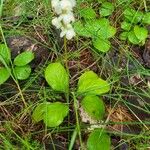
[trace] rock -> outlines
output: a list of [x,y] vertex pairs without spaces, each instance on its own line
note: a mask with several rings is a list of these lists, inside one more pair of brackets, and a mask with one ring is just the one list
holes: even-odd
[[36,43],[28,38],[24,36],[19,35],[15,35],[15,36],[8,37],[6,40],[7,44],[11,51],[11,56],[13,60],[18,54],[19,54],[27,50],[31,50],[35,55],[35,59],[32,61],[31,66],[32,68],[36,68],[36,66],[40,65],[38,64],[42,64],[48,59],[50,52],[49,54],[49,50]]

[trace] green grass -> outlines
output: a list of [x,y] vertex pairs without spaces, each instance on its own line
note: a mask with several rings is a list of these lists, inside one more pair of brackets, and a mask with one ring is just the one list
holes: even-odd
[[[6,38],[13,35],[22,35],[27,37],[34,41],[43,47],[48,49],[50,53],[50,58],[41,66],[37,66],[28,80],[21,82],[10,80],[3,85],[0,86],[0,131],[3,130],[0,134],[0,149],[9,150],[15,150],[19,149],[28,150],[37,150],[44,149],[44,143],[51,143],[53,149],[57,149],[57,140],[62,142],[66,146],[71,148],[79,142],[76,140],[80,138],[80,142],[84,145],[87,137],[87,125],[81,122],[77,108],[74,105],[73,97],[70,95],[70,111],[69,120],[65,119],[64,123],[60,127],[54,128],[46,128],[43,123],[33,124],[31,116],[33,110],[38,103],[46,101],[54,102],[58,100],[64,102],[64,96],[52,91],[45,82],[44,77],[44,71],[47,65],[50,61],[61,60],[63,63],[65,60],[75,62],[75,71],[69,66],[70,68],[71,91],[75,91],[76,85],[78,78],[85,70],[92,69],[96,66],[96,71],[98,75],[108,80],[111,84],[111,91],[103,96],[105,104],[113,109],[117,109],[118,104],[124,106],[133,117],[133,121],[117,122],[110,121],[110,114],[107,113],[103,124],[107,126],[117,124],[128,126],[131,125],[136,125],[142,129],[138,135],[133,133],[129,134],[122,131],[109,130],[108,133],[112,136],[119,137],[120,141],[116,146],[112,147],[113,150],[117,149],[121,144],[126,143],[128,144],[130,150],[146,150],[150,145],[150,132],[148,131],[150,128],[150,117],[146,120],[142,120],[132,109],[144,112],[145,114],[150,115],[150,88],[148,90],[146,77],[150,76],[150,70],[142,65],[137,59],[132,51],[133,47],[131,44],[120,41],[118,37],[118,32],[112,40],[113,46],[111,50],[106,54],[98,53],[93,47],[90,40],[85,38],[77,37],[72,41],[67,43],[67,51],[64,53],[63,39],[60,39],[58,31],[51,26],[51,21],[53,14],[50,4],[50,1],[46,0],[42,1],[39,0],[35,1],[28,0],[23,1],[19,0],[8,0],[8,3],[1,1],[0,10],[0,16],[2,16],[2,20],[0,21],[0,25],[2,29],[0,35],[0,39],[3,43]],[[150,11],[150,2],[147,0],[136,1],[132,0],[132,4],[124,2],[122,6],[115,3],[116,10],[115,12],[115,16],[110,17],[111,22],[119,31],[119,25],[122,20],[122,10],[132,5],[136,10],[140,9],[141,10]],[[81,64],[80,53],[89,50],[92,56],[92,62],[87,65]],[[131,82],[132,77],[137,75],[140,75],[139,84],[135,84]],[[99,5],[92,0],[91,0],[90,4],[93,5],[96,11]],[[81,136],[78,138],[76,127],[77,127]],[[21,15],[15,19],[13,16],[17,14]],[[22,102],[24,100],[27,106],[25,108]],[[76,8],[75,12],[77,12],[81,8]],[[134,103],[136,99],[138,99],[138,103]],[[121,67],[122,60],[125,60]],[[113,54],[116,49],[117,53]]]

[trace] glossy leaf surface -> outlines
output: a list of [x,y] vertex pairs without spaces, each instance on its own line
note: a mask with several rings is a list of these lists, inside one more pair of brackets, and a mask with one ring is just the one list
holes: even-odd
[[68,93],[69,83],[69,76],[67,72],[64,67],[63,67],[61,63],[52,63],[48,65],[45,71],[45,78],[48,83],[52,88],[53,90],[66,93],[67,91]]
[[85,96],[81,102],[81,105],[85,111],[90,117],[94,119],[99,120],[103,119],[105,112],[105,106],[103,100],[101,99],[97,96],[92,95],[88,95],[86,96]]

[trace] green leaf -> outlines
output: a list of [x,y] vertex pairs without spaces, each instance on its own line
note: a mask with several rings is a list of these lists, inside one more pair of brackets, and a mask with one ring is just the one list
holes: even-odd
[[31,67],[28,65],[24,66],[17,66],[14,68],[14,72],[16,76],[17,79],[20,80],[25,80],[26,79],[30,76],[31,72]]
[[86,21],[85,28],[87,32],[91,35],[91,37],[95,38],[98,37],[102,39],[107,39],[113,37],[116,32],[116,29],[114,27],[110,26],[110,24],[109,20],[105,18],[100,18],[102,19],[97,19]]
[[121,24],[121,28],[125,30],[125,31],[129,31],[130,30],[132,25],[130,25],[132,24],[125,21],[124,20]]
[[116,32],[116,29],[112,26],[110,26],[110,23],[108,19],[105,18],[99,19],[99,29],[97,31],[98,38],[99,37],[102,39],[106,39],[110,38],[114,36]]
[[102,130],[104,129],[97,129],[93,131],[89,136],[87,143],[87,149],[90,150],[110,150],[111,148],[111,142],[110,137],[105,133],[106,132]]
[[92,19],[96,18],[96,14],[94,10],[91,8],[84,8],[80,10],[80,16],[84,18],[85,19]]
[[95,48],[101,52],[106,52],[110,49],[111,45],[111,43],[107,40],[102,39],[98,38],[94,40],[93,41],[93,45]]
[[128,32],[122,32],[119,37],[121,40],[127,40],[128,36]]
[[4,83],[6,81],[7,81],[10,76],[10,74],[6,68],[2,67],[0,67],[0,85]]
[[134,28],[134,32],[136,36],[139,40],[141,43],[141,41],[145,41],[148,36],[148,30],[146,28],[142,27],[140,27],[136,25]]
[[91,80],[94,80],[98,78],[98,75],[92,71],[87,71],[81,75],[78,82],[78,86],[84,84],[84,82],[85,82],[87,78]]
[[116,33],[116,28],[112,27],[114,26],[109,26],[107,32],[106,33],[107,37],[105,38],[112,38]]
[[108,2],[104,2],[104,4],[103,2],[99,12],[101,13],[99,14],[103,17],[108,16],[112,14],[114,10],[114,7],[112,3]]
[[133,21],[136,25],[136,23],[140,23],[142,19],[144,14],[140,11],[136,11],[136,13],[134,15],[134,21]]
[[138,38],[136,36],[133,30],[129,32],[128,35],[128,39],[131,43],[135,44],[139,44],[140,42]]
[[52,104],[48,102],[44,102],[46,103],[41,103],[37,105],[37,106],[34,110],[32,114],[32,118],[34,122],[38,122],[44,119],[44,116],[48,109],[48,105]]
[[74,23],[74,29],[76,33],[80,36],[87,37],[91,37],[91,34],[88,32],[80,21],[78,21]]
[[64,119],[67,115],[69,111],[69,107],[65,104],[58,102],[52,103],[47,102],[39,104],[38,105],[34,110],[32,116],[32,117],[34,121],[34,122],[38,122],[42,120],[43,120],[46,125],[46,126],[50,127],[54,127],[58,126],[62,123]]
[[143,13],[139,11],[137,11],[131,8],[127,8],[124,12],[123,15],[124,13],[125,19],[126,19],[132,23],[138,24],[136,23],[138,23],[142,20],[143,16]]
[[90,20],[86,21],[85,27],[84,25],[86,31],[89,33],[90,37],[92,37],[96,35],[97,35],[98,30],[102,29],[101,28],[100,23],[99,25],[99,20],[97,19],[93,19],[95,20]]
[[50,64],[49,64],[45,71],[45,78],[49,85],[51,86],[53,90],[66,93],[68,92],[69,84],[69,76],[67,72],[63,66],[62,67],[61,63],[52,63]]
[[142,20],[142,23],[150,25],[150,12],[149,12],[145,14],[144,15],[144,16]]
[[89,95],[85,97],[84,98],[81,102],[81,105],[83,108],[91,118],[98,120],[99,120],[103,119],[105,112],[105,108],[103,100],[98,97],[98,96]]
[[31,62],[34,58],[34,53],[30,51],[26,51],[22,53],[17,56],[14,60],[14,64],[17,66],[24,66]]
[[46,126],[50,127],[54,127],[58,126],[63,122],[64,118],[68,115],[69,109],[67,105],[59,102],[54,102],[56,103],[52,103],[48,106],[47,113],[45,113],[44,118],[44,120],[43,118],[45,125],[46,123]]
[[88,95],[86,94],[93,95],[100,95],[106,93],[110,90],[110,85],[107,83],[108,82],[98,77],[97,74],[92,71],[88,71],[86,72],[80,76],[78,83],[78,88],[77,93],[80,95]]
[[0,60],[3,64],[3,60],[4,61],[8,64],[9,63],[11,59],[11,55],[10,50],[5,44],[0,44],[0,57],[2,57]]
[[135,10],[131,8],[127,8],[123,13],[125,18],[126,19],[131,22],[132,22],[134,14],[135,14]]

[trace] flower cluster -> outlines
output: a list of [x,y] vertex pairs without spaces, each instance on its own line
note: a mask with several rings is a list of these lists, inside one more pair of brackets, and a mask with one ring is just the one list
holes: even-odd
[[76,1],[74,0],[51,0],[52,7],[54,11],[58,16],[59,17],[55,17],[52,21],[52,23],[57,29],[61,29],[60,37],[67,36],[65,37],[69,40],[72,39],[75,35],[74,29],[73,28],[71,24],[71,23],[75,21],[74,15],[73,12],[73,7],[75,7],[76,3]]

